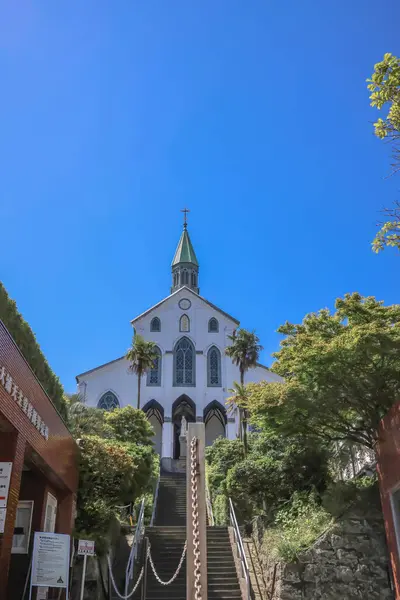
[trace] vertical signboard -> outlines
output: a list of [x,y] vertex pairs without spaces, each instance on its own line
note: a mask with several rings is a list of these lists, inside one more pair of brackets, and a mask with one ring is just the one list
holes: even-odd
[[33,586],[48,587],[65,588],[68,598],[69,566],[70,542],[70,536],[65,534],[42,532],[35,532],[32,560],[32,565],[30,594],[29,598],[31,598]]
[[12,462],[0,462],[0,508],[5,508],[7,505],[7,501],[10,482],[12,466]]

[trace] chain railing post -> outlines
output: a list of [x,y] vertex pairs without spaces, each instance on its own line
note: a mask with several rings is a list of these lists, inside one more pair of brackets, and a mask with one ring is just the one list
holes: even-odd
[[141,600],[145,600],[146,596],[147,588],[147,565],[148,561],[147,559],[149,542],[147,537],[145,537],[143,541],[143,561],[144,569],[142,582],[141,593]]
[[205,428],[204,423],[189,423],[187,434],[187,568],[187,600],[207,600],[207,541],[206,516],[205,469]]

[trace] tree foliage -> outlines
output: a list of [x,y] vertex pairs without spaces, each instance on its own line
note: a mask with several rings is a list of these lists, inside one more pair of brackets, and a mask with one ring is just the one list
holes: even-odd
[[32,329],[19,312],[14,300],[10,299],[5,288],[0,281],[0,318],[8,330],[33,371],[53,403],[63,418],[66,418],[66,408],[64,398],[64,390],[58,378],[53,372],[40,348]]
[[[238,366],[240,374],[240,386],[234,381],[234,389],[230,390],[238,400],[239,420],[240,436],[244,443],[244,450],[247,454],[247,429],[248,413],[245,399],[244,382],[245,373],[250,369],[256,366],[261,352],[263,348],[259,343],[259,339],[255,332],[250,332],[244,329],[234,330],[233,335],[227,337],[232,342],[230,346],[226,348],[226,355],[230,357],[235,365]],[[232,396],[229,400],[232,408],[235,403]]]
[[208,480],[213,502],[221,495],[232,500],[240,520],[250,521],[253,516],[262,514],[270,519],[279,507],[289,500],[294,491],[316,489],[323,492],[329,479],[327,454],[324,448],[316,444],[314,440],[302,436],[286,438],[277,435],[273,432],[265,430],[249,434],[249,449],[246,457],[244,453],[243,444],[238,440],[233,441],[220,438],[206,452]]
[[85,534],[91,539],[96,539],[102,550],[105,546],[108,532],[112,521],[118,515],[117,506],[133,503],[149,491],[149,487],[156,469],[156,458],[152,445],[153,430],[144,413],[130,406],[108,412],[81,404],[79,396],[68,397],[69,425],[80,446],[79,472],[80,476],[77,507],[78,512],[76,527],[81,535]]
[[[375,135],[379,138],[390,142],[393,150],[393,172],[398,172],[400,168],[400,59],[390,53],[386,53],[382,61],[376,64],[371,78],[367,80],[370,97],[371,105],[379,110],[387,109],[386,117],[378,119],[374,124]],[[373,251],[378,252],[389,246],[400,248],[400,206],[397,202],[394,209],[385,209],[386,215],[389,219],[383,222],[373,242]]]
[[286,379],[285,383],[267,383],[250,384],[249,406],[253,421],[260,426],[272,427],[282,435],[310,434],[327,442],[346,440],[373,449],[377,439],[379,422],[389,409],[400,398],[400,305],[385,306],[373,297],[364,297],[355,293],[336,300],[336,310],[332,313],[326,309],[306,315],[301,324],[285,323],[278,331],[286,336],[281,343],[281,349],[274,355],[276,359],[272,369]]
[[131,347],[128,350],[126,354],[126,358],[130,363],[130,370],[136,374],[138,378],[137,403],[137,408],[140,409],[140,403],[141,381],[143,375],[154,366],[154,364],[158,356],[155,343],[151,341],[147,341],[140,335],[136,334],[133,339]]

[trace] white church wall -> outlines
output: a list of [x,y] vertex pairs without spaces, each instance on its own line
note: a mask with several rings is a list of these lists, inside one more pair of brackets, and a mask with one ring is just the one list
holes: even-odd
[[[183,288],[163,301],[160,305],[134,320],[133,324],[137,333],[157,344],[162,354],[161,386],[147,386],[147,376],[143,377],[141,391],[141,407],[154,398],[164,409],[164,417],[168,419],[172,418],[172,406],[176,399],[185,394],[195,402],[197,418],[203,418],[204,410],[210,402],[216,401],[224,407],[234,382],[240,379],[239,370],[225,354],[225,348],[231,344],[228,338],[237,326],[236,322],[214,308],[188,289]],[[96,406],[102,395],[111,390],[117,397],[121,407],[129,405],[136,406],[137,392],[137,376],[128,370],[129,362],[122,358],[78,377],[79,388],[88,406]],[[175,345],[183,336],[187,336],[195,346],[196,386],[174,386],[173,371],[173,352]],[[207,387],[207,352],[214,344],[221,352],[221,387]],[[173,438],[173,424],[169,421],[157,430],[156,443],[162,452],[162,456],[172,456]],[[282,379],[261,366],[246,372],[245,382],[279,381]],[[238,427],[237,418],[229,414],[226,433],[230,439],[236,438]],[[182,314],[187,314],[190,320],[190,332],[179,332],[179,321]],[[161,332],[150,332],[150,322],[156,316],[161,320]],[[213,333],[208,331],[208,323],[213,316],[219,323],[219,332]],[[190,299],[191,307],[183,310],[179,306],[179,301],[185,298]],[[208,436],[215,435],[213,423]]]

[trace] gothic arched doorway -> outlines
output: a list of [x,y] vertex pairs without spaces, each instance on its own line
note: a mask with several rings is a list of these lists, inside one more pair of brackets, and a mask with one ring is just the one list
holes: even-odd
[[180,443],[179,436],[180,434],[182,417],[184,416],[187,422],[196,422],[196,407],[194,402],[185,394],[176,399],[172,406],[172,417],[174,433],[174,437],[173,458],[176,459],[180,458]]
[[153,428],[154,432],[153,440],[153,444],[155,452],[161,456],[162,450],[162,431],[164,420],[164,409],[157,401],[153,399],[148,402],[142,409]]
[[204,410],[204,415],[203,419],[205,424],[205,442],[206,446],[210,446],[219,437],[226,437],[226,425],[227,421],[226,410],[218,401],[214,400],[208,404]]

